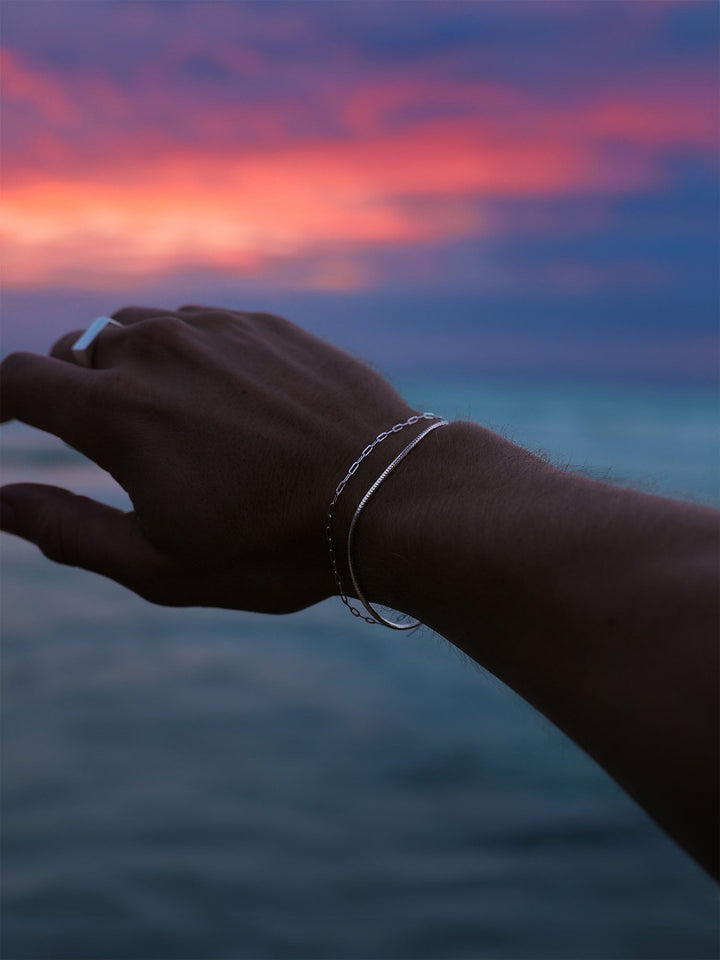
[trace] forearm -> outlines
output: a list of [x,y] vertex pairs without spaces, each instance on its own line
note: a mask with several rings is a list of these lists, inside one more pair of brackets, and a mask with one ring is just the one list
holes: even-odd
[[371,597],[418,617],[508,684],[555,723],[593,757],[681,844],[711,871],[717,872],[717,661],[717,513],[708,509],[618,488],[557,469],[494,434],[472,424],[455,423],[431,434],[368,504],[357,537],[356,553],[363,586]]
[[[715,869],[717,689],[716,648],[717,516],[713,511],[609,487],[555,468],[490,432],[472,424],[454,423],[431,432],[370,499],[357,529],[355,562],[368,597],[417,616],[481,663],[539,709],[596,759],[669,832],[709,869]],[[287,613],[316,603],[336,590],[323,535],[329,497],[357,451],[356,441],[408,419],[412,411],[387,382],[359,362],[280,317],[191,306],[172,310],[130,307],[117,312],[92,349],[92,366],[78,365],[73,346],[82,331],[70,331],[52,348],[52,357],[18,353],[2,361],[3,420],[15,418],[58,436],[110,472],[130,496],[134,509],[129,514],[52,486],[18,483],[2,489],[2,528],[31,540],[53,559],[109,576],[153,602]],[[372,449],[338,503],[336,537],[341,537],[362,494],[411,438],[404,430],[384,436],[381,456]]]

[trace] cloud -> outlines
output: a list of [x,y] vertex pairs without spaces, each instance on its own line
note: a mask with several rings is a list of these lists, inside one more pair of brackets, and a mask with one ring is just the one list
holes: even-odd
[[5,104],[19,105],[36,113],[48,121],[71,126],[77,122],[78,112],[71,100],[50,73],[30,68],[22,62],[21,58],[6,48],[0,51],[0,86]]
[[[609,200],[661,187],[672,177],[668,157],[682,151],[707,159],[718,138],[712,112],[707,109],[707,72],[687,66],[642,77],[630,87],[613,78],[561,98],[517,83],[451,77],[438,67],[369,72],[354,59],[337,77],[312,64],[284,69],[268,60],[270,46],[288,42],[281,17],[266,20],[265,47],[257,50],[178,29],[158,52],[122,81],[94,64],[59,68],[27,61],[14,50],[4,50],[4,213],[1,234],[5,283],[12,286],[129,284],[192,269],[254,277],[294,276],[300,285],[354,288],[375,284],[383,272],[370,267],[369,254],[508,233],[497,200],[535,201],[568,198]],[[164,13],[155,5],[137,10],[148,31]],[[183,16],[194,18],[199,5],[190,5]]]
[[392,244],[410,244],[483,232],[482,203],[458,205],[452,198],[623,192],[652,181],[658,174],[643,156],[618,164],[581,143],[531,136],[515,142],[472,120],[430,120],[402,133],[377,135],[358,140],[323,140],[237,152],[158,143],[153,135],[99,158],[97,165],[79,176],[62,172],[9,177],[4,196],[3,238],[5,283],[15,284],[58,282],[64,277],[78,283],[78,274],[88,270],[100,279],[112,273],[129,278],[166,272],[191,263],[221,270],[252,271],[259,263],[338,248]]

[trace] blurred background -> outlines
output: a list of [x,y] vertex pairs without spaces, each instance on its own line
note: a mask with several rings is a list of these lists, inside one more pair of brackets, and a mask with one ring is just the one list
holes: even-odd
[[[5,3],[0,12],[2,56],[2,351],[47,350],[55,338],[127,303],[167,306],[196,302],[279,312],[371,361],[419,408],[477,420],[566,466],[641,489],[718,505],[718,12],[715,3],[690,0],[563,2],[191,2],[35,0]],[[588,758],[524,702],[428,631],[408,638],[357,623],[336,600],[283,619],[223,611],[156,609],[110,582],[47,562],[34,547],[3,535],[2,956],[10,960],[464,959],[716,958],[719,917],[715,887]],[[110,477],[53,438],[12,422],[1,429],[3,480],[52,482],[119,505],[127,501]]]

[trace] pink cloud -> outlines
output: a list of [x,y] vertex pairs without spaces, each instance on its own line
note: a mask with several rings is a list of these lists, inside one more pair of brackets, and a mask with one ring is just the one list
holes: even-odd
[[[101,74],[66,77],[26,66],[11,52],[3,57],[3,78],[23,156],[6,147],[2,240],[5,283],[17,286],[69,283],[83,286],[168,275],[189,266],[249,275],[298,258],[334,256],[332,269],[319,265],[315,282],[331,286],[372,284],[372,276],[358,267],[353,251],[494,233],[503,227],[483,213],[483,199],[512,198],[609,197],[663,183],[665,150],[680,148],[706,151],[715,144],[714,120],[702,104],[687,96],[688,79],[680,92],[662,99],[652,86],[621,94],[614,88],[562,106],[508,85],[399,78],[316,89],[315,97],[340,130],[334,134],[297,123],[297,109],[311,112],[316,103],[279,97],[270,103],[224,103],[182,98],[176,89],[164,88],[153,67],[143,99],[120,90]],[[221,49],[221,59],[234,71],[256,73],[262,64],[254,56]],[[35,117],[26,131],[20,121]],[[184,56],[182,44],[171,56]]]
[[36,111],[50,121],[72,126],[77,120],[78,112],[71,99],[50,73],[32,69],[22,63],[20,58],[4,47],[0,52],[0,86],[4,102],[18,104]]

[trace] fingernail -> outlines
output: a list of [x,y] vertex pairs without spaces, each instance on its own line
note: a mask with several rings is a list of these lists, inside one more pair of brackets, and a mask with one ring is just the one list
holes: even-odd
[[7,500],[0,498],[0,529],[6,532],[13,533],[17,533],[17,520],[14,508]]

